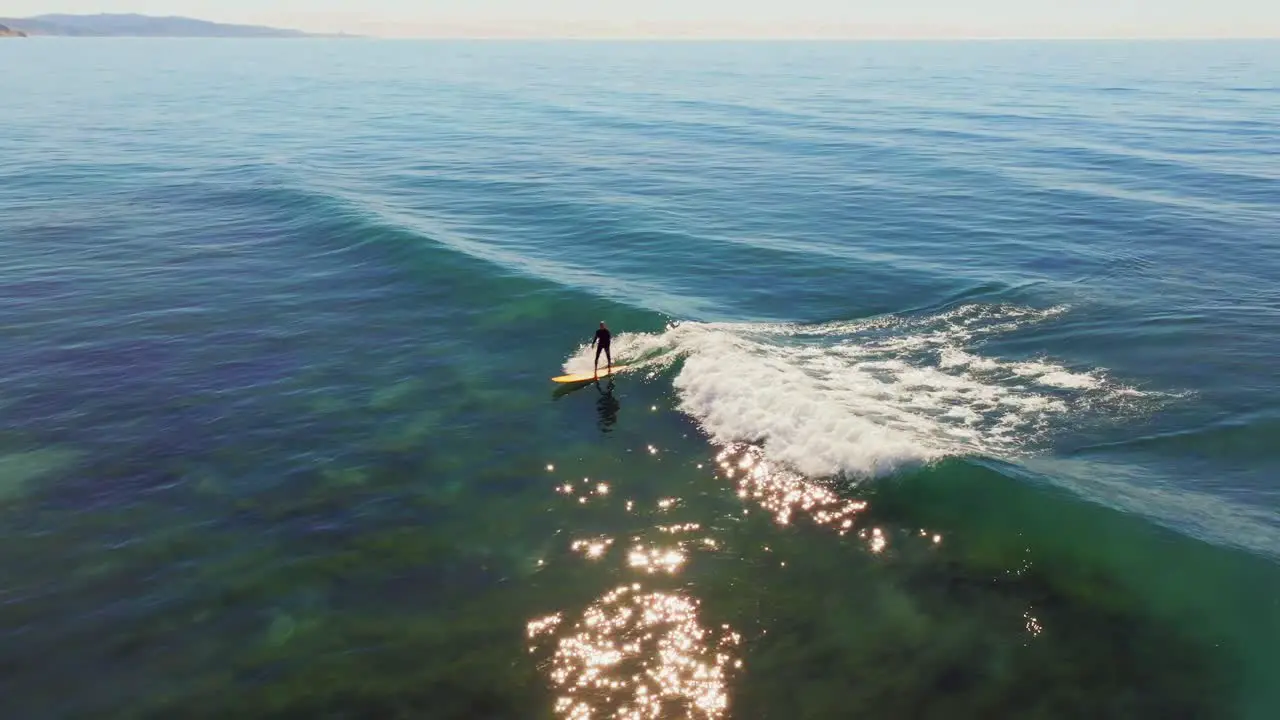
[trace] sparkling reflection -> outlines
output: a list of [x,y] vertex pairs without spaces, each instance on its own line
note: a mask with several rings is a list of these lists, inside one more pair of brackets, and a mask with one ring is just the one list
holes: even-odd
[[930,533],[924,529],[919,529],[919,536],[922,538],[931,538],[932,543],[936,545],[942,543],[942,535],[935,533],[930,536]]
[[576,720],[599,717],[638,719],[642,718],[681,717],[713,719],[726,716],[728,705],[727,682],[729,674],[743,664],[732,652],[742,639],[726,625],[713,632],[699,623],[697,601],[675,593],[643,592],[637,583],[611,591],[587,609],[579,620],[561,634],[557,631],[564,626],[562,613],[529,621],[527,634],[533,642],[532,652],[555,645],[550,664],[550,679],[561,694],[553,707],[558,715]]
[[[580,504],[586,504],[591,496],[596,496],[602,497],[609,494],[611,490],[610,484],[603,482],[596,482],[593,487],[590,478],[583,478],[583,485],[582,492],[585,493],[577,498]],[[577,489],[575,484],[567,482],[555,487],[555,491],[560,494],[567,495],[574,495]]]
[[563,619],[562,613],[557,613],[552,615],[530,621],[527,625],[528,636],[532,638],[554,629]]
[[832,527],[842,536],[854,527],[856,516],[868,507],[866,502],[846,499],[829,489],[811,481],[798,474],[774,467],[761,456],[758,449],[747,446],[737,446],[724,449],[715,459],[724,474],[737,482],[739,498],[755,502],[771,513],[779,524],[788,525],[796,514],[803,514],[817,524]]
[[660,549],[653,547],[645,548],[637,547],[632,549],[628,556],[628,563],[631,567],[651,573],[664,572],[670,574],[676,574],[687,558],[681,547]]
[[1043,627],[1037,618],[1031,614],[1031,610],[1024,613],[1023,618],[1025,622],[1025,627],[1027,632],[1034,637],[1040,635],[1043,631]]
[[677,524],[673,525],[657,526],[658,531],[671,534],[696,531],[700,529],[701,525],[697,523],[686,523],[684,524]]
[[872,552],[877,554],[883,551],[887,543],[887,541],[880,528],[874,528],[872,531],[872,536],[870,542],[870,547]]
[[576,540],[570,545],[572,551],[580,553],[589,559],[598,559],[604,555],[608,549],[614,542],[613,538],[602,537],[589,540]]

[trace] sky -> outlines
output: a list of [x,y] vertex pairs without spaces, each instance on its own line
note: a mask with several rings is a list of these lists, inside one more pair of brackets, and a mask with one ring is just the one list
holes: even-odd
[[844,37],[862,38],[1001,37],[1280,37],[1280,0],[0,0],[0,16],[17,17],[49,13],[133,12],[156,15],[181,15],[223,22],[262,24],[320,32],[338,32],[394,37]]

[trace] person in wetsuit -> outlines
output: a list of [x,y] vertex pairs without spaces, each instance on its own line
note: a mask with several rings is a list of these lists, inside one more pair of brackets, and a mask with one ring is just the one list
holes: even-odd
[[612,368],[612,364],[610,348],[611,342],[611,333],[606,326],[605,322],[601,320],[599,328],[596,332],[592,342],[593,346],[596,350],[594,367],[596,372],[598,372],[598,363],[601,352],[604,352],[608,365],[608,371],[611,372]]

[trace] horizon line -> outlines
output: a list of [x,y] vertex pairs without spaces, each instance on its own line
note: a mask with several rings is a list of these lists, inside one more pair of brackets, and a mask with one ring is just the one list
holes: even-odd
[[[118,13],[101,12],[97,13],[44,13],[10,20],[18,22],[52,16],[88,18],[111,16],[125,16],[161,20],[185,20],[231,26],[251,27],[297,33],[313,39],[527,41],[792,42],[986,42],[1067,41],[1280,41],[1280,28],[1268,28],[1257,34],[1210,29],[1206,32],[1180,32],[1171,28],[1147,32],[1135,27],[1116,27],[1117,32],[1093,31],[1082,28],[1063,34],[991,29],[921,25],[914,29],[894,23],[881,24],[833,23],[827,28],[811,22],[783,23],[784,27],[767,28],[756,23],[675,22],[601,23],[567,21],[563,23],[529,19],[519,24],[485,28],[486,23],[446,21],[434,27],[412,22],[401,32],[395,21],[366,19],[350,23],[303,23],[301,28],[283,16],[215,20],[174,14]],[[195,36],[172,35],[176,39]]]
[[31,34],[29,39],[50,39],[57,38],[74,40],[97,39],[252,40],[279,40],[286,41],[311,40],[430,41],[527,42],[532,41],[565,42],[780,42],[1091,42],[1196,42],[1233,41],[1280,42],[1280,35],[1089,35],[1067,36],[1029,35],[992,36],[984,35],[890,36],[706,35],[510,35],[464,34],[380,35],[341,31],[311,31],[275,26],[249,26],[302,33],[294,37],[240,37],[161,35],[61,35]]
[[[365,35],[357,33],[345,33],[350,38],[377,40],[464,40],[511,41],[531,40],[582,41],[614,40],[619,41],[641,41],[650,40],[698,42],[703,41],[789,41],[811,42],[836,41],[842,42],[859,41],[886,42],[935,41],[1131,41],[1202,41],[1227,40],[1280,41],[1280,35],[1006,35],[864,35],[669,35],[659,34],[649,35],[575,34],[567,35],[457,34],[387,35]],[[320,36],[340,34],[339,33],[316,33]]]

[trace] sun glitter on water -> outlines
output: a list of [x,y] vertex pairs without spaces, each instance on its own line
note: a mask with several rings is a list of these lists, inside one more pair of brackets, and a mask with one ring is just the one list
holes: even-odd
[[613,538],[602,537],[591,540],[576,540],[570,546],[573,551],[580,553],[585,557],[593,560],[601,558],[606,553],[608,549],[614,542]]
[[749,446],[727,447],[718,454],[716,461],[726,476],[737,482],[739,498],[756,503],[773,515],[776,522],[782,525],[789,524],[796,513],[806,516],[819,525],[835,528],[841,536],[853,529],[858,514],[867,508],[867,502],[844,498],[835,492],[798,474],[778,469],[762,458],[759,450]]
[[697,601],[681,594],[644,591],[639,583],[616,588],[591,605],[567,631],[555,640],[556,631],[565,625],[562,613],[529,621],[527,629],[535,649],[555,641],[549,677],[560,694],[554,706],[557,715],[575,720],[599,717],[634,719],[667,717],[678,708],[677,716],[710,720],[725,717],[728,707],[727,685],[730,673],[743,666],[733,652],[742,639],[726,625],[714,632],[700,624]]
[[[738,496],[741,500],[755,504],[772,515],[778,525],[788,525],[798,518],[806,519],[818,526],[829,528],[842,537],[852,533],[875,555],[884,555],[890,548],[890,538],[880,527],[857,528],[859,517],[870,508],[866,501],[846,498],[831,488],[769,462],[760,448],[745,443],[723,447],[716,457],[716,463],[723,475],[736,483]],[[936,547],[942,543],[942,535],[921,529],[920,536]],[[716,548],[714,541],[708,540],[708,547]]]
[[632,549],[628,555],[628,564],[633,568],[650,573],[665,572],[669,574],[676,574],[685,563],[686,557],[679,544],[676,548],[638,547]]

